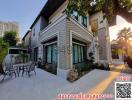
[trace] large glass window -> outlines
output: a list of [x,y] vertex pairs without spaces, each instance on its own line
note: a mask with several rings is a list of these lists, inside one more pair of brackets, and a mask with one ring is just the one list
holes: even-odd
[[81,61],[84,62],[84,48],[85,47],[81,46]]
[[81,51],[81,46],[78,45],[78,62],[81,62],[81,52],[80,49]]
[[84,50],[85,46],[77,44],[74,44],[73,42],[73,62],[74,64],[79,63],[81,63],[85,61],[84,58],[85,60],[84,55]]
[[75,58],[74,56],[75,62],[73,63],[78,63],[78,50],[77,45],[74,45],[73,48],[74,48]]
[[51,47],[53,46],[47,46],[47,62],[49,63],[53,62],[51,60],[51,54],[52,50]]
[[57,45],[55,43],[53,46],[53,61],[52,61],[55,65],[57,62]]
[[55,64],[57,63],[57,44],[53,44],[46,46],[47,50],[46,48],[47,53],[46,60],[47,58],[46,62],[52,64],[50,63]]

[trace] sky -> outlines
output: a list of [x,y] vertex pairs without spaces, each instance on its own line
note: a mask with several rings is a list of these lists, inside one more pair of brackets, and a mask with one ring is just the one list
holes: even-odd
[[0,0],[0,21],[4,21],[8,22],[9,21],[14,21],[19,23],[19,24],[20,30],[19,28],[20,37],[22,38],[27,31],[30,27],[33,22],[43,7],[47,0]]
[[126,20],[119,16],[117,16],[117,18],[116,25],[109,28],[110,36],[110,38],[111,42],[112,40],[117,38],[117,33],[122,29],[125,27],[127,28],[130,27],[132,31],[132,24],[128,23]]
[[[43,7],[47,0],[1,0],[0,3],[0,21],[6,21],[6,22],[10,21],[14,21],[19,23],[19,24],[20,30],[19,28],[20,37],[22,38],[30,27],[33,22]],[[125,27],[131,27],[132,29],[132,24],[127,23],[126,21],[119,16],[117,18],[117,25],[114,26],[109,28],[110,30],[110,38],[111,40],[116,38],[116,33],[117,35],[118,31]]]

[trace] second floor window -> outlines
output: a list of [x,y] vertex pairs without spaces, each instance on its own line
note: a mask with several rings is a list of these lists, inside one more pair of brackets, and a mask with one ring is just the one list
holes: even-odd
[[87,27],[87,17],[83,16],[82,17],[82,25],[85,27]]
[[71,16],[78,21],[79,20],[79,16],[77,12],[76,11],[72,11]]
[[82,25],[87,28],[87,16],[80,16],[77,11],[72,11],[71,13],[71,17],[72,17]]

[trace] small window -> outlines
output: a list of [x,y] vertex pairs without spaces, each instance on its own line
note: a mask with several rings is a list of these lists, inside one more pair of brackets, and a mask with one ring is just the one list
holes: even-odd
[[72,17],[78,21],[79,19],[78,13],[76,11],[72,11],[71,14]]
[[82,17],[82,25],[85,27],[87,27],[87,17],[83,16]]
[[35,36],[35,28],[33,31],[33,36]]

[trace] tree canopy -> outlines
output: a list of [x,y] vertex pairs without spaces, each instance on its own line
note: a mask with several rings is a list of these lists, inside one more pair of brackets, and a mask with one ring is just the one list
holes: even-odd
[[131,39],[132,37],[132,32],[130,28],[125,28],[121,30],[120,30],[118,34],[116,35],[118,36],[116,40],[118,43],[119,44],[121,45],[122,49],[124,49],[126,53],[127,54],[128,54],[128,50],[130,43],[129,44],[129,39]]
[[2,39],[4,38],[0,38],[0,73],[3,74],[4,73],[2,63],[4,59],[4,58],[6,55],[8,51],[8,47],[9,47],[8,43],[7,43]]
[[9,43],[10,46],[15,46],[18,41],[17,36],[18,33],[14,31],[6,31],[4,36],[3,39],[5,42]]
[[69,0],[69,3],[67,7],[66,12],[68,14],[70,14],[72,10],[78,11],[77,12],[81,15],[86,15],[87,13],[92,14],[99,11],[103,11],[104,15],[104,18],[105,16],[108,20],[109,21],[111,20],[113,16],[119,15],[125,19],[130,23],[132,23],[132,0]]

